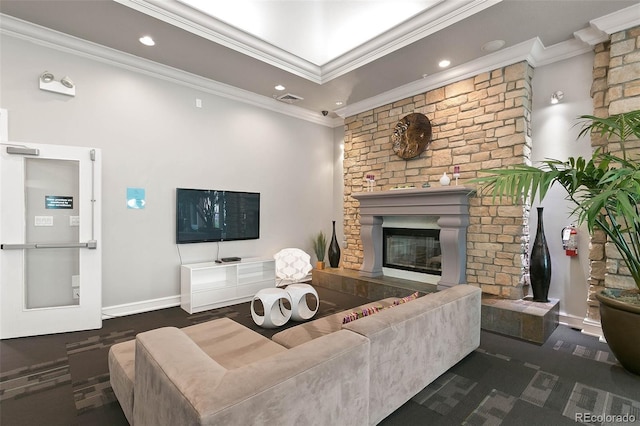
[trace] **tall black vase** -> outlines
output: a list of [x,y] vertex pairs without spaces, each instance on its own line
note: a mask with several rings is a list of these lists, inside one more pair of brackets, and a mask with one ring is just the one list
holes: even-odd
[[537,207],[538,215],[538,219],[536,235],[531,252],[530,265],[530,278],[533,294],[533,300],[537,302],[548,302],[548,294],[551,278],[551,259],[544,232],[543,213],[543,207]]
[[328,255],[330,266],[333,268],[337,268],[339,264],[340,256],[340,248],[337,241],[335,229],[335,221],[333,221],[333,229],[331,241],[328,250]]

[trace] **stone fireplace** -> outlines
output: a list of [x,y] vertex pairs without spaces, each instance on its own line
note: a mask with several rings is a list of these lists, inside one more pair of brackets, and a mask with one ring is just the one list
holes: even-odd
[[[374,212],[360,216],[362,206],[379,196],[398,197],[400,193],[437,193],[441,191],[470,191],[460,185],[440,186],[439,179],[445,173],[452,174],[455,164],[460,167],[460,184],[479,176],[479,170],[530,163],[531,143],[531,113],[533,68],[524,61],[471,77],[345,118],[344,161],[344,228],[345,243],[342,250],[341,267],[361,274],[382,275],[382,254],[377,259],[371,249],[365,249],[373,237],[381,238],[382,226],[387,226],[387,213]],[[494,201],[490,195],[475,195],[463,206],[466,216],[432,214],[442,229],[440,238],[444,257],[447,244],[452,244],[456,262],[443,260],[442,276],[432,278],[441,282],[440,287],[462,282],[479,286],[484,293],[514,299],[523,298],[528,276],[521,258],[526,249],[526,218],[529,213],[520,206]],[[432,123],[433,140],[424,153],[410,161],[394,154],[392,137],[394,127],[406,114],[416,112],[425,114]],[[364,192],[367,174],[375,176],[376,189],[371,193]],[[425,215],[424,210],[434,211],[440,207],[414,207],[417,215]],[[414,185],[414,189],[392,189]],[[461,244],[462,253],[458,253],[456,244]],[[421,188],[424,183],[430,183],[430,188]],[[463,233],[465,240],[457,239]]]
[[366,277],[377,277],[383,275],[383,218],[387,216],[426,216],[437,217],[437,223],[440,228],[439,237],[441,256],[441,278],[437,286],[441,289],[466,282],[466,236],[469,223],[469,197],[474,194],[474,189],[463,186],[448,186],[446,187],[395,190],[355,193],[351,195],[359,201],[361,238],[363,246],[363,260],[359,274]]

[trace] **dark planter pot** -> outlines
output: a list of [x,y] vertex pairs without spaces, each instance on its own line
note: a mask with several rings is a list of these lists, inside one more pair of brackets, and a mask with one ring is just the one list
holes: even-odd
[[617,300],[598,292],[596,297],[600,303],[600,308],[601,324],[604,336],[613,353],[624,368],[629,371],[635,374],[640,375],[640,336],[640,306]]

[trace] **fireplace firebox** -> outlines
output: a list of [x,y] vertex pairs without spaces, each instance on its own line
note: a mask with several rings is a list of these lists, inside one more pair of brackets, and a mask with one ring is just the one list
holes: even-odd
[[416,229],[383,227],[383,266],[385,267],[403,270],[434,275],[442,275],[442,256],[439,239],[440,229]]

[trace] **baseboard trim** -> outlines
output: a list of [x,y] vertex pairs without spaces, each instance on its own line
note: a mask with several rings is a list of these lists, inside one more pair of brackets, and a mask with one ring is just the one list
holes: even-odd
[[601,342],[606,342],[604,338],[602,328],[600,322],[585,318],[583,321],[582,333],[599,338]]
[[579,330],[584,334],[595,337],[599,338],[601,342],[605,342],[600,322],[589,319],[566,314],[567,313],[560,313],[559,320],[559,324],[560,324]]
[[561,312],[559,316],[559,324],[561,324],[575,329],[582,330],[583,326],[584,317],[578,317],[574,315],[571,315]]
[[173,307],[180,306],[180,295],[179,295],[160,298],[111,306],[102,308],[102,319],[106,319],[153,311]]

